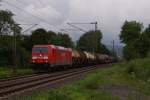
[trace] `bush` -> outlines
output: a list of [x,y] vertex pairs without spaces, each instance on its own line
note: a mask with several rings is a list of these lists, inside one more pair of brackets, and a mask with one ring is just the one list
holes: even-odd
[[50,91],[49,94],[50,94],[48,100],[72,100],[72,99],[68,97],[68,95],[60,91]]
[[12,50],[10,50],[6,48],[1,48],[0,51],[0,66],[5,65],[12,65],[13,62],[12,57]]
[[150,77],[150,59],[146,59],[140,60],[142,59],[135,59],[137,60],[132,60],[132,61],[127,63],[127,66],[125,72],[132,75],[134,74],[136,78],[140,79],[141,80],[148,80]]
[[31,55],[25,48],[20,48],[20,66],[26,67],[29,66],[29,63]]

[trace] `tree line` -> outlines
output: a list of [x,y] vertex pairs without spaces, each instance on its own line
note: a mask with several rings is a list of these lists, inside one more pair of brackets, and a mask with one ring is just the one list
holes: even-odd
[[[22,28],[18,25],[13,18],[14,14],[10,11],[6,10],[0,10],[0,66],[14,65],[14,61],[18,66],[28,66],[28,64],[30,61],[31,57],[31,53],[33,45],[40,44],[51,44],[59,46],[63,46],[67,48],[70,48],[79,50],[83,50],[91,52],[104,53],[111,54],[109,50],[101,43],[102,35],[101,31],[90,31],[83,34],[77,42],[78,43],[74,43],[69,35],[64,33],[57,33],[52,31],[48,31],[42,28],[39,28],[31,32],[31,35],[23,35],[21,34]],[[18,60],[15,62],[14,59],[15,61],[14,57]],[[14,55],[14,52],[16,52],[16,55]]]
[[125,44],[123,51],[124,57],[125,59],[130,60],[138,58],[144,58],[149,56],[150,50],[150,26],[149,24],[147,28],[144,28],[143,24],[139,22],[135,21],[125,21],[122,27],[122,29],[120,35],[120,39],[123,44]]

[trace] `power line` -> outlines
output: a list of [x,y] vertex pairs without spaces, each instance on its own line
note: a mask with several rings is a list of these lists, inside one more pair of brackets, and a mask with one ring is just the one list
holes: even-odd
[[85,30],[74,25],[70,23],[67,23],[68,25],[79,30],[83,32],[88,32],[86,31]]
[[60,29],[61,32],[65,32],[68,33],[70,31],[79,31],[77,29],[65,28],[64,29]]
[[[15,0],[18,2],[22,4],[26,4],[27,6],[27,3],[22,1],[23,0]],[[38,0],[39,4],[42,6],[44,6],[44,3],[40,0]]]
[[69,31],[79,31],[77,29],[65,28],[63,29],[59,29],[62,31],[68,30]]
[[28,12],[25,10],[21,8],[16,6],[16,5],[13,4],[8,2],[5,0],[6,1],[2,1],[9,5],[24,12],[31,15],[32,16],[45,23],[51,26],[52,25],[45,20],[37,16],[33,15],[33,14]]
[[28,4],[19,0],[15,0],[22,4]]
[[[44,3],[40,0],[38,0],[38,1],[42,8],[43,6],[44,8]],[[20,4],[25,5],[23,4],[27,5],[28,4],[24,2],[19,0],[15,0],[18,1]]]
[[[18,0],[14,0],[23,5],[27,5],[28,3]],[[39,13],[38,13],[39,15],[41,14]],[[31,25],[33,25],[32,23]],[[28,25],[29,25],[29,24],[28,23]],[[34,23],[34,25],[35,25],[35,24]]]
[[[39,4],[43,7],[46,5],[40,0],[38,0]],[[20,0],[15,0],[18,1],[20,4],[25,5],[23,4],[27,5],[28,4]],[[37,13],[40,15],[40,13],[38,11]],[[34,11],[35,11],[35,10],[34,9]]]
[[22,33],[24,33],[37,26],[39,24],[29,24],[24,23],[20,24],[15,24],[18,25],[27,26],[31,26],[31,27],[23,31]]
[[18,24],[15,25],[34,25],[36,24],[28,23],[20,23]]
[[97,31],[98,25],[97,27],[98,23],[96,20],[96,22],[84,23],[70,23],[71,25],[78,24],[94,24],[95,26],[95,31]]
[[39,24],[35,24],[33,25],[29,28],[22,32],[23,33],[24,33],[37,26]]

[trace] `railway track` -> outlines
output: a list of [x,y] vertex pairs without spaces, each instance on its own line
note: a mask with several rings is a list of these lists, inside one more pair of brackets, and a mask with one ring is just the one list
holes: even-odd
[[50,86],[48,85],[54,84],[63,80],[74,77],[79,76],[83,74],[87,73],[94,70],[98,68],[99,67],[93,66],[95,67],[86,67],[82,68],[72,69],[65,71],[64,71],[48,74],[34,75],[30,75],[25,77],[25,76],[23,77],[13,78],[6,80],[0,80],[0,100],[6,99],[14,95],[20,94],[25,92],[35,90],[33,89],[41,88],[45,86]]
[[38,74],[30,74],[32,75],[27,75],[19,76],[15,76],[11,77],[1,78],[0,81],[1,82],[12,80],[16,80],[17,79],[30,77],[40,75]]

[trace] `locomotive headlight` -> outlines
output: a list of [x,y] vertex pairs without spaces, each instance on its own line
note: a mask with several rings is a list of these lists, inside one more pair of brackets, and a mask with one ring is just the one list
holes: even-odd
[[33,60],[37,59],[37,57],[32,57]]
[[43,59],[48,59],[48,57],[46,56],[44,56]]

